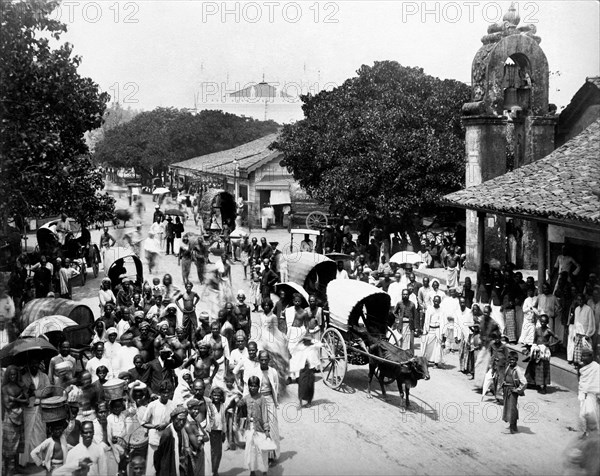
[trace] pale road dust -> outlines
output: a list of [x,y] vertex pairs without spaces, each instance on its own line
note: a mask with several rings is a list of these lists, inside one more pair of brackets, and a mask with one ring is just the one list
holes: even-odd
[[[546,396],[529,389],[519,400],[520,417],[518,434],[511,435],[502,419],[502,409],[490,395],[482,403],[481,395],[473,390],[471,381],[458,371],[457,354],[449,354],[444,369],[430,369],[430,381],[421,380],[411,394],[411,409],[402,412],[396,384],[387,387],[389,402],[382,401],[378,382],[374,380],[372,388],[374,399],[368,399],[366,394],[368,366],[350,366],[340,392],[324,386],[318,374],[313,406],[299,411],[296,402],[297,385],[291,385],[279,408],[279,421],[282,438],[280,463],[268,471],[272,475],[388,475],[421,474],[441,475],[456,474],[472,475],[487,474],[517,475],[526,474],[553,475],[566,474],[563,465],[565,446],[577,436],[579,428],[577,395],[564,389],[552,387]],[[220,475],[249,474],[243,467],[243,450],[224,451]],[[85,288],[75,288],[75,299],[84,301],[98,315],[97,290],[104,275],[101,267],[99,278],[89,280]],[[163,256],[160,263],[160,275],[171,273],[177,286],[183,286],[180,269],[174,256]],[[242,266],[237,262],[233,267],[233,290],[249,289],[249,282],[243,280]],[[257,229],[252,236],[266,236],[269,241],[290,242],[286,230],[272,230],[266,234]],[[144,219],[144,232],[148,228],[153,210],[152,199],[145,195],[146,215]],[[202,292],[193,267],[191,275],[197,292]],[[194,223],[189,221],[185,228],[191,231],[195,229]],[[93,241],[97,244],[99,232],[93,230]],[[211,256],[212,262],[219,258]]]

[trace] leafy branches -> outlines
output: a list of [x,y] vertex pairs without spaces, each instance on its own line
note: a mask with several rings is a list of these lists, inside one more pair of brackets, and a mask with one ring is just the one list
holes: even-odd
[[238,146],[276,131],[279,126],[272,121],[260,121],[218,111],[205,110],[195,115],[189,112],[172,108],[158,108],[152,111],[140,113],[127,123],[119,125],[107,131],[104,136],[97,144],[94,158],[99,163],[115,167],[133,168],[146,180],[167,171],[167,165],[194,157]]
[[328,205],[333,212],[349,215],[372,225],[389,225],[397,229],[409,227],[415,215],[430,214],[440,196],[460,188],[464,180],[464,133],[460,119],[460,108],[469,98],[469,86],[456,81],[442,80],[426,75],[422,69],[406,67],[391,61],[382,61],[370,66],[363,65],[357,72],[358,76],[347,80],[336,89],[302,97],[305,119],[294,124],[285,126],[274,148],[285,153],[282,162],[312,197]]
[[10,217],[38,217],[56,214],[68,210],[73,217],[92,220],[112,211],[112,201],[98,193],[103,187],[101,175],[96,171],[86,155],[88,150],[83,137],[86,131],[99,127],[109,96],[99,92],[99,88],[91,79],[79,76],[77,69],[82,59],[72,55],[72,46],[66,42],[55,49],[51,48],[49,37],[58,40],[67,27],[49,17],[59,2],[44,0],[29,0],[18,2],[2,2],[0,14],[0,60],[3,66],[0,70],[0,134],[3,138],[0,148],[0,217],[5,224]]

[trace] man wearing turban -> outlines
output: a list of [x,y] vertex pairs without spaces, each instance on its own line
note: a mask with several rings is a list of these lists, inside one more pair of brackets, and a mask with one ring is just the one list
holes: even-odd
[[159,445],[153,456],[154,458],[154,466],[157,476],[192,476],[192,467],[190,459],[191,454],[188,433],[184,430],[188,417],[188,411],[186,407],[182,405],[178,405],[171,413],[171,422],[167,427],[161,436]]

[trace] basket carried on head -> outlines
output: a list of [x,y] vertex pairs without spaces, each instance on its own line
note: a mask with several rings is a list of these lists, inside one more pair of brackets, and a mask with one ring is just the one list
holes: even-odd
[[110,401],[115,400],[124,399],[124,391],[126,383],[125,381],[121,379],[116,378],[108,380],[103,386],[103,389],[106,400]]
[[[67,396],[63,393],[62,395],[45,398],[40,401],[40,405],[42,413],[42,419],[45,423],[49,423],[68,419],[69,410],[67,402]],[[62,387],[52,386],[53,387],[58,388],[63,391]]]

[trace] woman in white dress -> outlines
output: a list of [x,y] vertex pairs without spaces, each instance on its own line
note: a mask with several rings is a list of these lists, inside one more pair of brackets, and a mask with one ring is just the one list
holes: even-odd
[[526,345],[532,345],[534,341],[536,320],[539,313],[537,308],[538,300],[537,296],[534,296],[534,288],[527,288],[527,297],[523,303],[523,323],[521,332],[518,343]]
[[263,300],[262,304],[263,312],[252,326],[250,341],[256,342],[259,350],[265,350],[269,352],[273,366],[277,372],[280,384],[279,387],[283,392],[289,371],[290,354],[288,349],[286,336],[278,329],[278,319],[276,315],[272,313],[273,307],[272,299],[268,298]]

